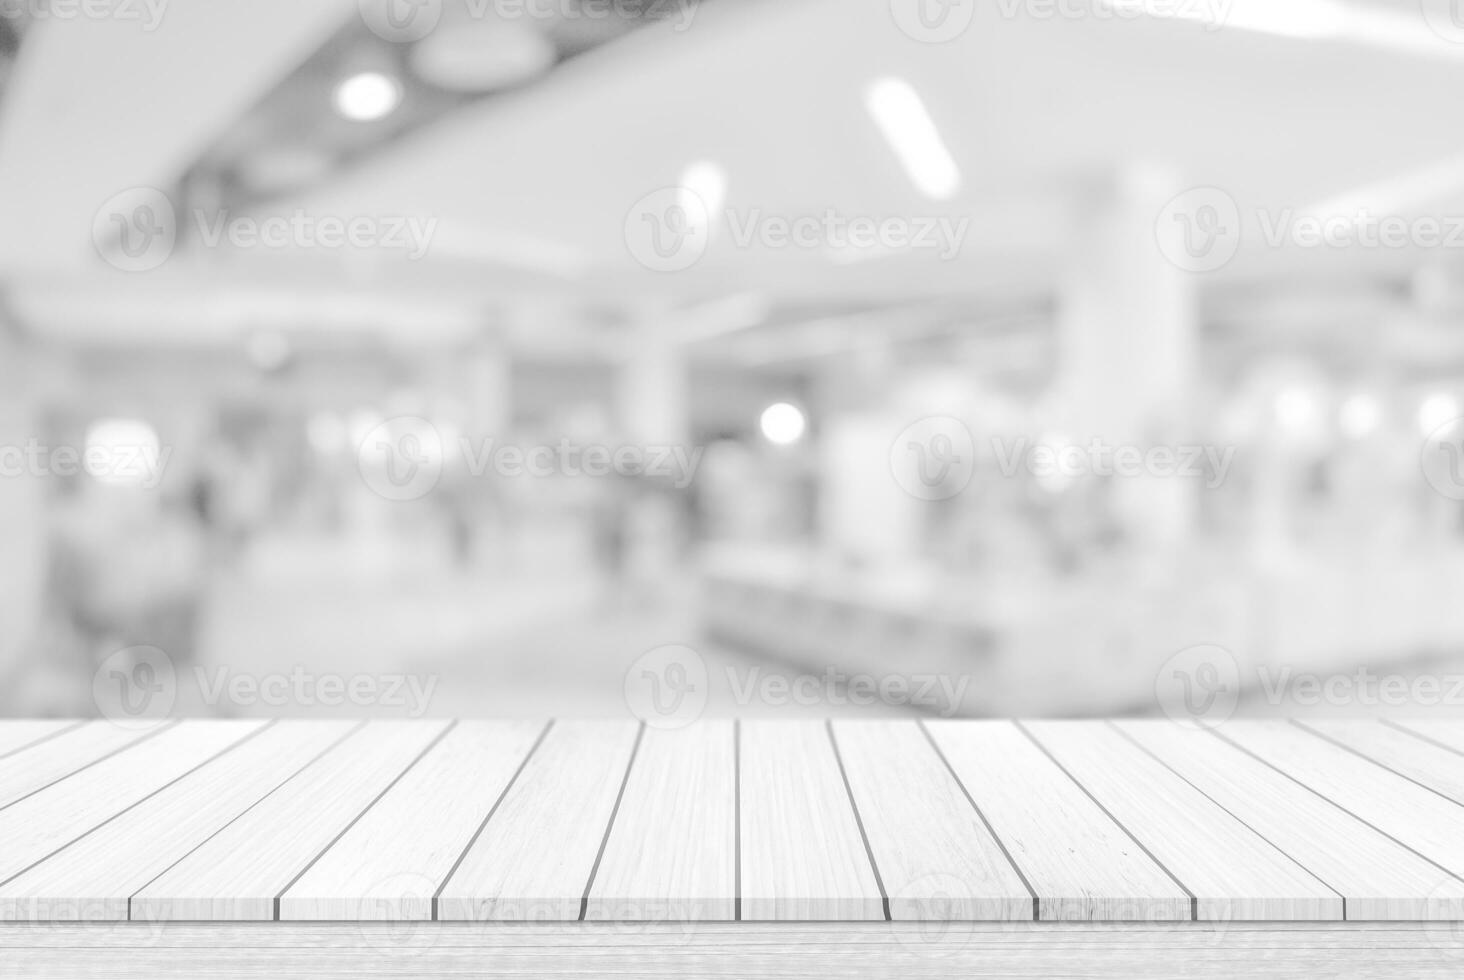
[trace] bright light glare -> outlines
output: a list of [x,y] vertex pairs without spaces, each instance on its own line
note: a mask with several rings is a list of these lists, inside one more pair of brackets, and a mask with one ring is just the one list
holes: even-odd
[[1369,394],[1356,394],[1345,401],[1340,412],[1339,422],[1343,433],[1346,437],[1354,439],[1362,438],[1376,431],[1382,420],[1382,407],[1377,397]]
[[1285,390],[1278,397],[1276,403],[1276,414],[1278,423],[1285,429],[1293,431],[1304,431],[1310,428],[1318,417],[1318,406],[1315,394],[1304,388],[1297,387]]
[[761,432],[768,441],[776,445],[786,446],[794,444],[801,440],[806,431],[807,421],[802,411],[794,405],[787,403],[777,403],[768,407],[762,414],[760,421]]
[[1348,12],[1335,0],[1233,0],[1228,4],[1177,3],[1172,0],[1104,0],[1105,5],[1115,10],[1142,12],[1153,17],[1201,21],[1214,30],[1228,27],[1294,38],[1322,38],[1340,35],[1347,26]]
[[713,161],[699,161],[688,166],[681,176],[678,202],[690,220],[703,231],[708,231],[715,226],[725,203],[727,184],[726,170]]
[[1446,424],[1460,417],[1460,406],[1457,398],[1449,393],[1439,392],[1428,397],[1420,407],[1418,419],[1420,431],[1427,437]]
[[337,87],[334,94],[334,103],[339,114],[348,119],[359,121],[370,121],[383,118],[395,110],[402,100],[402,90],[397,80],[381,72],[369,71],[353,75],[343,80]]
[[145,486],[159,477],[162,463],[160,441],[157,431],[146,421],[116,418],[98,420],[87,429],[85,440],[84,466],[87,473],[103,485],[124,487]]
[[869,87],[866,98],[867,107],[914,184],[927,197],[937,200],[949,200],[959,189],[961,181],[959,170],[918,93],[903,79],[887,77],[876,81]]
[[1330,0],[1235,0],[1223,21],[1225,26],[1295,38],[1323,38],[1341,34],[1345,24],[1345,12],[1339,4]]

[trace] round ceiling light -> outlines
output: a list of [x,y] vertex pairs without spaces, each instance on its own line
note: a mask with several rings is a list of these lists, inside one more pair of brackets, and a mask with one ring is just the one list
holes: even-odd
[[553,42],[532,25],[521,21],[481,20],[450,27],[444,26],[417,44],[410,54],[411,69],[419,78],[441,89],[464,93],[485,93],[519,85],[546,72],[557,60],[558,54]]
[[400,105],[403,95],[401,86],[395,78],[377,71],[365,71],[348,77],[339,83],[334,92],[334,104],[338,113],[345,118],[356,121],[374,121],[385,117],[390,114]]
[[769,406],[762,414],[760,420],[760,428],[763,435],[769,442],[781,446],[790,446],[800,441],[806,432],[807,420],[801,409],[789,403],[781,402]]

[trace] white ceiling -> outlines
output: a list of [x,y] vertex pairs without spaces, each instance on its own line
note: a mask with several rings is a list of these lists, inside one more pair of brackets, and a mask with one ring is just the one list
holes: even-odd
[[[98,260],[90,239],[92,216],[107,197],[131,185],[168,185],[213,138],[354,12],[354,0],[173,0],[162,30],[148,34],[118,23],[44,24],[29,39],[0,118],[0,263],[15,308],[38,329],[90,335],[155,331],[170,339],[308,319],[327,308],[346,321],[364,304],[406,337],[442,324],[448,333],[505,310],[549,311],[531,322],[550,328],[580,301],[646,311],[752,293],[766,302],[872,302],[1038,290],[1050,285],[1073,237],[1071,204],[1093,183],[1135,164],[1163,166],[1185,186],[1222,186],[1246,207],[1296,208],[1464,157],[1464,141],[1450,123],[1464,71],[1464,48],[1433,37],[1411,2],[1391,9],[1400,42],[1304,41],[1157,17],[1117,21],[1002,16],[1007,2],[977,2],[976,22],[956,41],[924,45],[900,33],[886,0],[713,0],[684,32],[664,22],[569,63],[549,80],[513,96],[480,103],[394,146],[304,198],[270,205],[280,213],[411,215],[438,221],[433,249],[423,261],[363,264],[350,256],[257,258],[219,250],[179,257],[154,274],[116,273]],[[675,274],[646,272],[629,256],[622,231],[627,212],[644,194],[675,183],[684,165],[703,158],[718,161],[729,175],[727,207],[785,214],[958,215],[972,219],[970,239],[957,262],[915,252],[842,266],[817,253],[734,248],[721,239],[695,268]],[[865,85],[881,75],[903,76],[920,92],[962,172],[963,190],[951,202],[926,202],[912,187],[862,105]],[[1414,253],[1290,253],[1247,246],[1217,280],[1405,273],[1422,259]],[[1431,191],[1423,206],[1464,202],[1461,180]]]

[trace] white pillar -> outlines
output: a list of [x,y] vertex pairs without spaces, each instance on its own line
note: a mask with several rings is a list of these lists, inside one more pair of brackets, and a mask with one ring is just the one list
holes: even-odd
[[504,440],[513,424],[513,404],[512,359],[499,341],[485,340],[476,344],[468,355],[465,368],[469,415],[468,422],[469,435]]
[[658,326],[646,326],[639,331],[631,349],[621,364],[616,386],[617,412],[621,437],[636,445],[689,446],[691,438],[688,365],[685,348],[668,329]]
[[[1059,367],[1056,391],[1063,434],[1081,448],[1098,439],[1106,446],[1149,447],[1196,440],[1192,428],[1199,326],[1193,274],[1171,264],[1160,251],[1155,233],[1156,220],[1167,203],[1185,188],[1169,172],[1137,166],[1123,172],[1084,202],[1058,299]],[[1194,478],[1145,476],[1114,481],[1118,518],[1136,538],[1158,547],[1179,544],[1191,533],[1201,481]]]
[[36,651],[30,648],[35,642],[46,572],[46,518],[44,477],[39,474],[11,472],[29,440],[44,441],[38,429],[32,352],[10,332],[10,325],[0,322],[0,448],[6,452],[6,471],[0,475],[0,541],[4,541],[4,559],[0,563],[0,678],[5,678],[25,659],[35,660]]

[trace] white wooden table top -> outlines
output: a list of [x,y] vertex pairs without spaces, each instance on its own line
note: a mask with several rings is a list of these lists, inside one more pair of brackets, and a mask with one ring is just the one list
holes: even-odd
[[675,732],[628,722],[186,721],[136,731],[104,722],[0,722],[0,920],[356,920],[651,921],[814,920],[1181,921],[1462,920],[1464,912],[1464,722],[1231,722],[1210,731],[1161,722],[705,721]]

